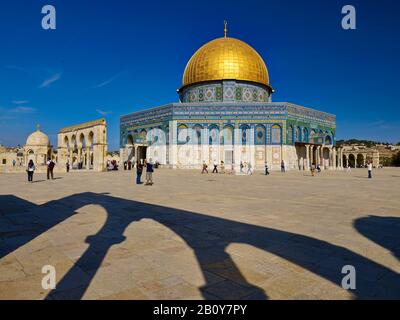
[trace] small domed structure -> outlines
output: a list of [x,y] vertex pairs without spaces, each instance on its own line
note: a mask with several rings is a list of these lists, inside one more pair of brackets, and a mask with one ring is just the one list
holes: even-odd
[[46,164],[47,158],[51,158],[52,154],[52,150],[50,141],[47,135],[40,130],[40,126],[37,124],[37,130],[28,136],[26,143],[24,147],[25,159],[25,163],[29,163],[29,160],[33,160],[36,165],[42,165]]
[[47,135],[42,132],[38,126],[36,131],[29,135],[26,142],[26,145],[31,146],[50,146],[50,141]]

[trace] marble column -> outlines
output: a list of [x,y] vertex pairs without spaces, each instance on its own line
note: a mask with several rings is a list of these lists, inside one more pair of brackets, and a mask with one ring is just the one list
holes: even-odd
[[309,170],[310,160],[309,158],[310,154],[310,145],[307,144],[305,145],[306,149],[306,157],[305,168],[304,168],[305,170]]

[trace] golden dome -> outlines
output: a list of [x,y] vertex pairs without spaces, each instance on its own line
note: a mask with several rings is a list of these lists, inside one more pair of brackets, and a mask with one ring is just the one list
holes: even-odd
[[185,69],[183,77],[183,87],[192,84],[206,81],[221,80],[238,80],[249,81],[265,85],[269,85],[269,77],[267,68],[263,60],[256,50],[244,42],[235,38],[223,37],[211,41],[201,47],[190,59]]
[[50,141],[47,135],[40,131],[39,127],[38,126],[37,130],[30,135],[28,137],[26,143],[27,146],[46,146],[46,147],[50,146]]

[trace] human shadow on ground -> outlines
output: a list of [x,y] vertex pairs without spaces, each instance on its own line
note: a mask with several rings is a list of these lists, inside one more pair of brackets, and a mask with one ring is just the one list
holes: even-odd
[[[57,288],[48,294],[47,299],[81,299],[85,293],[110,248],[124,241],[124,231],[132,223],[145,219],[153,219],[176,233],[193,251],[205,280],[205,285],[200,288],[204,298],[215,297],[225,299],[266,299],[267,295],[263,289],[247,281],[232,258],[226,251],[229,245],[235,243],[247,244],[278,256],[319,276],[341,287],[341,282],[344,275],[340,273],[344,265],[353,265],[357,271],[357,289],[351,291],[357,299],[384,298],[400,298],[400,275],[392,270],[380,264],[343,247],[310,237],[298,234],[177,209],[138,202],[96,193],[82,193],[73,195],[41,205],[37,205],[11,195],[0,196],[2,227],[0,231],[1,242],[0,257],[12,252],[73,215],[81,207],[92,204],[102,206],[107,212],[106,222],[96,234],[87,237],[88,248],[73,266],[57,284]],[[222,285],[213,283],[213,274],[222,275],[226,279]],[[379,280],[384,277],[390,279],[392,285],[388,286]],[[264,267],[268,269],[268,264],[264,261]]]

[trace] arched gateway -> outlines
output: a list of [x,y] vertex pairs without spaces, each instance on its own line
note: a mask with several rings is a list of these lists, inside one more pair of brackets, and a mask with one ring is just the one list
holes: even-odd
[[65,167],[67,162],[69,163],[72,169],[79,169],[99,171],[104,171],[106,167],[105,159],[107,154],[107,126],[105,118],[93,121],[84,123],[61,129],[58,134],[58,162]]

